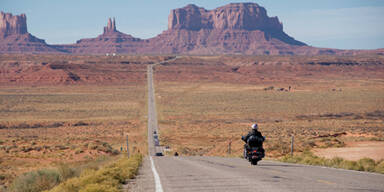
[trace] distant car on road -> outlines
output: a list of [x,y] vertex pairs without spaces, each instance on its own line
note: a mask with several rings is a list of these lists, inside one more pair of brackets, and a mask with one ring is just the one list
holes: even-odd
[[155,139],[155,146],[160,146],[159,141],[158,139]]
[[158,152],[154,155],[157,156],[163,156],[163,153],[162,152]]

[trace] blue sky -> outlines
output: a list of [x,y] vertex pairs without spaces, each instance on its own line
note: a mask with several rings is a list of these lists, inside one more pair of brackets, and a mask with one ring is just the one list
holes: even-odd
[[[244,2],[237,0],[119,0],[56,0],[0,0],[0,10],[4,12],[10,12],[14,14],[26,13],[29,32],[38,37],[44,39],[51,44],[67,44],[83,38],[95,37],[102,33],[103,28],[106,24],[108,17],[116,17],[117,30],[141,38],[150,38],[167,29],[168,15],[171,9],[183,7],[192,3],[207,9],[212,9],[233,2]],[[313,46],[346,49],[367,49],[384,48],[384,0],[323,0],[319,1],[301,0],[260,0],[256,1],[248,0],[247,2],[254,2],[266,8],[269,16],[278,16],[283,23],[285,32],[296,39]]]

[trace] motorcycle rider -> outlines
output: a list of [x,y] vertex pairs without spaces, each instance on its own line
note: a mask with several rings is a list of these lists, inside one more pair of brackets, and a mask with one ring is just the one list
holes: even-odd
[[251,126],[252,128],[252,129],[246,136],[242,136],[242,140],[247,144],[244,144],[244,157],[247,158],[247,155],[246,155],[249,149],[251,149],[251,147],[258,147],[263,153],[264,155],[264,150],[262,146],[263,143],[265,139],[266,138],[262,136],[261,132],[258,131],[258,124],[256,123]]

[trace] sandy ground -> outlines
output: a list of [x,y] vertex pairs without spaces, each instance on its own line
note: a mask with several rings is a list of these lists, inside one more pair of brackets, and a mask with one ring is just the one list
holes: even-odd
[[375,160],[377,160],[384,159],[384,142],[374,141],[365,141],[361,142],[348,143],[347,146],[348,147],[338,148],[315,149],[314,152],[317,156],[325,157],[328,158],[339,157],[343,158],[347,160],[358,160],[365,157],[371,158]]

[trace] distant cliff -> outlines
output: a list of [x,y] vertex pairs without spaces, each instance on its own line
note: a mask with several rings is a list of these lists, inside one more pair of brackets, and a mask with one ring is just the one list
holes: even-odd
[[155,47],[151,52],[161,51],[165,52],[180,53],[205,54],[233,54],[237,53],[250,54],[286,54],[292,49],[298,46],[305,46],[306,44],[296,40],[284,33],[283,26],[280,22],[277,17],[268,17],[265,9],[257,4],[253,3],[234,3],[211,10],[207,10],[192,4],[183,8],[172,10],[169,16],[168,25],[168,30],[151,40]]
[[63,52],[57,50],[46,44],[44,40],[38,38],[28,33],[27,29],[26,16],[25,14],[17,15],[13,15],[9,13],[5,13],[1,12],[0,15],[0,53],[58,53]]
[[0,12],[0,36],[4,37],[15,34],[25,34],[29,32],[27,32],[26,15],[24,14],[13,16],[12,14]]
[[268,17],[265,9],[257,4],[253,3],[234,3],[209,11],[195,5],[191,4],[183,8],[172,10],[169,16],[168,29],[185,29],[190,30],[213,29],[227,30],[228,29],[243,30],[282,31],[283,27],[277,17]]
[[0,20],[0,53],[56,53],[79,54],[104,54],[109,53],[132,54],[180,54],[203,55],[232,54],[260,55],[353,55],[368,52],[360,50],[342,50],[311,47],[295,39],[284,32],[283,25],[277,17],[269,17],[265,8],[255,3],[233,3],[211,10],[207,10],[192,4],[186,6],[182,8],[171,10],[168,19],[168,29],[155,37],[148,39],[140,39],[121,32],[117,30],[115,19],[109,19],[106,27],[104,27],[102,34],[94,38],[79,39],[75,44],[59,45],[47,45],[44,40],[38,39],[27,32],[26,16],[23,14],[17,16],[7,13],[1,13]]

